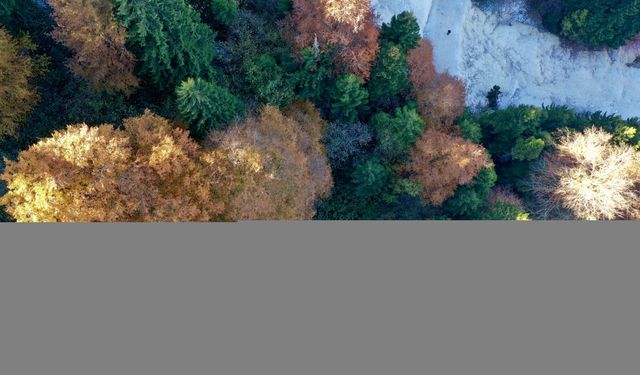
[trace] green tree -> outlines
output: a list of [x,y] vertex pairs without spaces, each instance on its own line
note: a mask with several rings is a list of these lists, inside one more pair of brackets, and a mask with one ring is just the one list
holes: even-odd
[[246,62],[244,69],[246,74],[246,78],[257,99],[264,103],[271,104],[281,107],[288,105],[293,99],[294,95],[292,82],[291,81],[283,68],[277,64],[275,58],[269,55],[263,54],[252,60]]
[[529,220],[529,214],[519,207],[515,205],[506,202],[500,201],[496,201],[494,206],[489,209],[478,216],[478,219],[482,220],[505,221],[525,221]]
[[370,80],[368,84],[368,88],[370,99],[374,101],[384,97],[392,97],[401,93],[409,87],[409,68],[407,62],[406,55],[398,45],[391,43],[386,43],[382,45],[373,67]]
[[226,26],[230,24],[238,15],[239,11],[238,6],[238,0],[211,0],[211,8],[212,14],[215,20],[219,23]]
[[117,18],[128,31],[128,42],[132,45],[132,49],[139,59],[141,67],[141,74],[149,78],[152,84],[163,90],[173,90],[177,85],[188,77],[198,77],[209,80],[213,79],[215,75],[212,64],[217,55],[214,49],[215,43],[215,33],[201,21],[197,12],[183,0],[144,1],[130,0],[116,0],[118,6],[117,11]]
[[386,193],[394,176],[392,169],[388,166],[384,164],[377,158],[369,158],[357,164],[352,174],[352,182],[355,186],[355,194],[364,199],[378,198]]
[[397,44],[403,51],[405,53],[409,50],[417,47],[421,37],[420,32],[420,28],[413,12],[405,11],[392,17],[389,23],[383,23],[381,30],[380,37],[381,41]]
[[[541,129],[541,125],[542,109],[531,106],[523,105],[516,107],[511,107],[503,110],[490,113],[486,113],[479,117],[479,122],[483,129],[483,142],[487,147],[491,154],[496,158],[504,159],[514,158],[513,152],[514,146],[520,140],[521,144],[526,138],[533,137],[543,139],[544,135]],[[539,155],[539,151],[537,155],[528,154],[526,159],[537,158]],[[515,151],[521,151],[520,147],[516,147]]]
[[18,6],[19,0],[3,0],[0,4],[0,25],[7,25],[10,21],[14,14]]
[[591,48],[596,48],[606,46],[613,48],[618,48],[640,33],[640,3],[636,0],[566,0],[562,1],[552,0],[530,0],[531,5],[541,13],[545,25],[550,31],[569,39],[580,42]]
[[464,114],[456,122],[456,124],[460,130],[461,136],[465,139],[470,141],[474,143],[480,143],[482,138],[482,130],[480,125],[474,118],[469,110],[465,108]]
[[421,135],[426,125],[413,106],[406,106],[396,109],[395,114],[392,116],[384,112],[378,113],[372,117],[370,123],[375,130],[380,152],[385,156],[392,159],[401,155],[409,148],[410,148]]
[[499,102],[499,98],[501,94],[501,87],[496,85],[495,84],[489,92],[488,92],[486,97],[488,102],[487,107],[492,110],[497,110],[498,108]]
[[227,89],[203,80],[199,78],[196,79],[190,78],[178,85],[176,92],[178,108],[182,117],[190,123],[192,132],[198,137],[202,137],[212,129],[220,129],[232,121],[241,117],[245,112],[244,103],[239,99],[230,93]]
[[300,69],[298,70],[296,79],[298,83],[299,95],[304,98],[318,103],[325,97],[327,90],[333,80],[333,73],[332,58],[330,53],[322,53],[314,51],[311,47],[301,50],[301,57],[302,61]]
[[368,92],[363,86],[359,78],[353,74],[347,74],[339,77],[336,82],[331,96],[332,100],[331,111],[335,117],[347,121],[352,122],[356,120],[360,110],[368,103]]
[[545,147],[545,143],[543,139],[539,139],[532,136],[526,139],[519,138],[511,151],[511,155],[515,160],[524,161],[531,161],[537,159],[540,155]]
[[481,211],[488,206],[488,198],[492,188],[495,184],[497,180],[497,174],[493,168],[483,168],[470,184],[460,187],[456,192],[454,196],[445,202],[444,207],[447,212],[454,217],[459,218],[472,219],[477,218]]

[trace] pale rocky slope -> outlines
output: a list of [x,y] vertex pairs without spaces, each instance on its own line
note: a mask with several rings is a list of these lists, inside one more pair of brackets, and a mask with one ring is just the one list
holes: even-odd
[[486,92],[495,84],[501,86],[505,94],[502,99],[502,104],[552,104],[567,105],[579,110],[604,111],[628,117],[640,117],[640,69],[627,66],[636,56],[625,49],[615,51],[575,52],[562,47],[558,37],[523,22],[521,18],[504,19],[504,15],[488,14],[472,5],[470,0],[371,0],[383,21],[387,21],[394,14],[413,9],[425,36],[434,43],[434,56],[436,68],[440,71],[446,70],[462,78],[468,87],[468,103],[472,106],[483,104]]

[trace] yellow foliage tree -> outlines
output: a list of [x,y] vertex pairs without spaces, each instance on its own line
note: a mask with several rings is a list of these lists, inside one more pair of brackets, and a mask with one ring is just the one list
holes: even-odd
[[231,217],[236,220],[302,220],[311,219],[315,213],[314,204],[317,199],[328,195],[333,185],[330,167],[321,140],[325,125],[318,112],[312,105],[306,102],[296,102],[284,113],[272,106],[265,106],[256,117],[250,117],[221,132],[212,133],[209,139],[215,147],[229,155],[235,170],[235,176],[239,181],[229,203]]
[[39,95],[30,82],[38,71],[38,64],[28,53],[33,51],[35,47],[26,36],[15,40],[5,29],[0,28],[0,139],[15,135],[16,128],[23,122],[26,116],[33,108],[39,99]]
[[18,222],[44,222],[197,221],[226,220],[226,198],[233,187],[228,156],[219,150],[204,151],[189,138],[186,131],[172,128],[168,121],[147,111],[143,116],[124,120],[124,130],[115,130],[112,125],[89,127],[85,124],[69,126],[66,130],[57,132],[20,153],[17,162],[8,161],[2,178],[7,182],[8,191],[0,203],[6,205],[7,210]]
[[69,68],[78,76],[88,81],[97,89],[107,91],[118,91],[129,93],[138,86],[138,81],[133,72],[135,65],[135,59],[132,53],[125,48],[126,30],[117,24],[112,14],[113,6],[110,0],[48,0],[54,11],[53,16],[58,26],[53,33],[54,38],[74,51],[74,55],[68,63]]

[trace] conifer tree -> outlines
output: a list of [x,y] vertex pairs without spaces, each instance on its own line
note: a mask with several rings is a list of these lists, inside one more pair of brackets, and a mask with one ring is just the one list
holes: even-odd
[[232,94],[225,88],[198,78],[197,79],[189,78],[178,86],[176,93],[178,107],[183,118],[191,124],[191,129],[194,135],[201,137],[205,135],[212,129],[219,129],[236,119],[242,117],[245,111],[244,103]]
[[388,98],[399,94],[410,86],[408,77],[409,71],[406,56],[401,47],[393,43],[384,43],[381,48],[375,62],[370,79],[368,83],[368,90],[371,101],[375,101],[384,97]]
[[181,82],[189,77],[197,77],[210,80],[215,77],[212,64],[217,55],[214,49],[215,43],[215,35],[211,29],[202,23],[197,12],[183,0],[142,1],[132,0],[116,0],[118,5],[117,16],[129,33],[128,39],[141,64],[141,74],[150,79],[154,86],[164,90],[172,90]]
[[341,119],[348,121],[355,121],[358,116],[359,111],[368,101],[368,94],[365,88],[363,88],[360,79],[356,76],[352,74],[348,74],[342,76],[337,79],[335,87],[332,94],[332,103],[331,110],[333,115]]
[[425,124],[417,112],[414,107],[407,106],[396,109],[394,116],[381,112],[373,116],[370,122],[376,133],[376,137],[379,143],[379,148],[383,155],[390,158],[398,157],[414,144],[424,130]]
[[392,17],[389,23],[383,23],[380,34],[380,38],[383,42],[389,42],[398,45],[403,51],[405,53],[410,50],[417,47],[421,37],[420,32],[420,28],[413,13],[409,11],[405,11]]

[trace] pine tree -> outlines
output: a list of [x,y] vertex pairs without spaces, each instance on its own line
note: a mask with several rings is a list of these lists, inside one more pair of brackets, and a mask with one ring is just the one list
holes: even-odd
[[378,198],[386,192],[393,178],[393,170],[387,165],[377,158],[370,158],[359,163],[355,168],[351,176],[351,180],[355,187],[355,194],[362,199],[367,199]]
[[306,48],[301,51],[302,65],[300,69],[297,73],[296,79],[298,83],[299,91],[300,96],[317,103],[325,99],[325,95],[330,84],[333,80],[333,73],[330,54],[326,53],[322,53],[311,48]]
[[172,90],[181,82],[189,77],[197,77],[209,80],[213,79],[215,75],[212,65],[213,61],[217,56],[214,49],[215,43],[215,35],[206,25],[202,23],[197,12],[183,0],[144,1],[130,0],[116,0],[118,5],[117,12],[118,19],[128,31],[128,39],[141,64],[141,74],[150,79],[154,86],[164,90]]
[[244,67],[247,82],[257,99],[266,104],[271,104],[279,107],[283,107],[287,105],[293,100],[294,94],[293,90],[294,86],[290,81],[288,76],[284,70],[271,55],[264,54],[245,62]]
[[494,168],[490,166],[481,169],[472,181],[456,190],[455,195],[445,202],[444,207],[445,211],[455,218],[472,219],[476,219],[487,208],[489,195],[497,180],[497,175]]
[[413,13],[405,11],[392,17],[389,23],[383,23],[380,34],[380,39],[384,42],[388,42],[396,44],[402,49],[404,53],[417,47],[419,42],[421,39],[420,28]]
[[414,107],[407,106],[396,109],[394,116],[382,112],[373,116],[370,122],[376,133],[376,137],[379,143],[379,149],[384,156],[392,159],[401,155],[416,142],[424,130],[425,124],[417,112]]
[[238,16],[239,10],[238,0],[210,0],[211,6],[211,11],[214,18],[217,22],[223,25],[227,26],[232,22],[234,18]]
[[371,100],[374,101],[384,97],[389,98],[400,94],[409,87],[409,81],[408,77],[409,71],[406,56],[401,47],[392,43],[384,43],[381,48],[372,71],[368,86],[369,95]]
[[361,108],[368,102],[368,94],[365,88],[363,88],[360,79],[356,76],[352,74],[348,74],[342,76],[337,79],[335,87],[332,94],[332,103],[331,110],[333,115],[346,121],[355,121]]
[[606,46],[613,48],[618,48],[640,33],[640,3],[636,0],[565,0],[560,2],[553,0],[530,0],[531,5],[541,13],[545,25],[551,31],[571,40],[577,41],[589,47],[594,48]]
[[13,17],[18,5],[19,0],[3,0],[0,4],[0,25],[7,25]]
[[189,78],[178,86],[176,93],[178,107],[183,118],[190,123],[193,134],[200,138],[205,135],[212,129],[219,129],[236,119],[242,117],[245,111],[244,103],[232,94],[225,88],[198,78],[197,79]]

